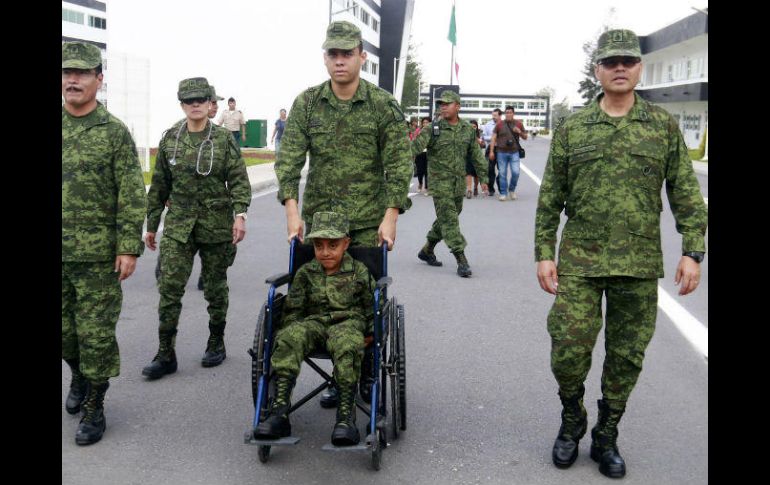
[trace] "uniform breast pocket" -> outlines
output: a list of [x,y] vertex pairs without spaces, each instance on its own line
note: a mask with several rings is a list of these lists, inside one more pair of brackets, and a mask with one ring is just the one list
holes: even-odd
[[377,141],[377,131],[375,125],[372,123],[365,123],[354,127],[353,132],[355,142],[354,147],[369,151],[370,153],[376,151],[378,145]]
[[309,128],[310,142],[310,147],[311,153],[318,154],[331,153],[335,148],[336,144],[335,142],[334,131],[324,126]]
[[351,309],[356,303],[356,296],[359,290],[358,284],[354,278],[354,274],[352,273],[337,276],[329,280],[328,295],[331,308],[338,311]]
[[570,195],[573,196],[580,194],[595,184],[596,167],[602,156],[602,151],[595,147],[587,150],[576,150],[568,155],[568,184],[570,188]]
[[661,150],[656,147],[649,147],[641,146],[630,149],[630,178],[636,185],[642,189],[641,196],[646,207],[651,208],[658,211],[662,211],[662,202],[660,196],[663,180],[665,158]]

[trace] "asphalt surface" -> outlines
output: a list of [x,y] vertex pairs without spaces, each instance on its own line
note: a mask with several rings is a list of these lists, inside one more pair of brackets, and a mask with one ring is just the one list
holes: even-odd
[[[302,438],[295,447],[273,448],[268,464],[258,462],[256,447],[242,443],[253,417],[250,383],[251,359],[246,352],[252,342],[259,308],[267,294],[266,276],[285,271],[288,263],[284,210],[270,190],[256,195],[249,210],[248,233],[229,272],[230,304],[226,337],[228,359],[219,367],[205,369],[199,365],[208,334],[205,300],[195,286],[200,266],[198,258],[186,290],[177,341],[178,373],[150,382],[140,374],[157,349],[157,292],[153,271],[158,253],[147,250],[139,260],[137,272],[124,283],[124,304],[117,331],[121,352],[121,376],[112,380],[106,401],[107,430],[101,443],[79,448],[73,441],[78,419],[66,413],[63,405],[70,379],[69,368],[62,362],[62,484],[362,484],[609,484],[589,455],[590,437],[581,440],[578,461],[568,470],[558,470],[551,464],[551,448],[559,427],[560,405],[549,362],[550,341],[545,322],[553,298],[538,287],[533,256],[533,231],[538,185],[522,171],[516,202],[500,202],[491,196],[465,200],[461,221],[473,278],[457,278],[453,258],[443,243],[435,250],[444,267],[432,268],[415,258],[435,214],[431,198],[415,194],[413,208],[399,218],[396,248],[390,253],[389,271],[394,280],[390,295],[406,307],[408,429],[383,452],[381,471],[372,471],[368,454],[323,452],[320,448],[329,442],[335,411],[320,408],[315,398],[292,415],[293,434]],[[679,332],[664,313],[659,311],[656,333],[647,351],[644,368],[620,426],[619,446],[628,466],[625,484],[699,484],[708,483],[708,363]],[[662,219],[666,277],[659,284],[704,325],[708,324],[708,256],[704,263],[701,287],[691,296],[677,297],[673,279],[681,242],[667,207]],[[589,427],[595,423],[604,349],[600,334],[586,386]],[[527,142],[525,165],[541,178],[550,141],[540,138]],[[314,372],[305,366],[294,394],[304,394],[319,382]],[[707,198],[708,176],[698,176]],[[359,428],[366,418],[359,412]]]

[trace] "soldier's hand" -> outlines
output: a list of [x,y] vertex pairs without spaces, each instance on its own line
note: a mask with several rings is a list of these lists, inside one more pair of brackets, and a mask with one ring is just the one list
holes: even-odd
[[133,274],[135,270],[136,266],[136,262],[137,256],[133,255],[127,255],[123,254],[116,257],[115,264],[115,272],[120,272],[119,281],[123,281]]
[[245,220],[241,217],[235,217],[234,223],[232,227],[232,233],[233,237],[232,244],[236,245],[245,238],[246,230],[246,225]]
[[700,278],[700,264],[688,256],[682,256],[678,265],[675,278],[675,284],[679,285],[681,281],[680,289],[678,294],[681,296],[687,295],[693,291],[698,287]]
[[493,149],[491,149],[489,155],[489,160],[494,161],[495,159],[495,153]]
[[385,241],[389,251],[393,249],[396,237],[396,227],[398,215],[398,208],[388,208],[382,221],[378,229],[378,246],[381,246]]
[[482,183],[481,186],[483,192],[488,192],[488,185],[484,183]]
[[558,284],[558,276],[555,262],[550,260],[538,261],[537,270],[537,277],[540,285],[543,290],[556,296]]
[[156,244],[155,238],[156,234],[155,232],[147,232],[145,235],[145,242],[147,247],[153,251],[155,251],[157,247]]
[[288,243],[295,237],[297,237],[301,243],[304,242],[304,236],[303,232],[304,228],[304,221],[298,216],[294,217],[287,217],[287,225]]

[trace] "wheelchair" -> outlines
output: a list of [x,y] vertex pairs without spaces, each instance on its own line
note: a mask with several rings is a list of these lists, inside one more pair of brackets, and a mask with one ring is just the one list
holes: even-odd
[[[387,274],[387,244],[380,247],[349,247],[347,251],[352,257],[364,263],[376,281],[372,302],[374,309],[373,333],[365,335],[365,360],[372,354],[373,365],[362,364],[361,373],[368,372],[372,384],[370,402],[365,402],[358,392],[355,405],[368,416],[364,441],[358,445],[338,447],[328,443],[321,450],[340,452],[348,451],[369,453],[374,470],[380,470],[382,450],[388,446],[388,437],[395,439],[407,428],[406,390],[405,317],[403,305],[399,305],[395,297],[388,298],[387,291],[393,280]],[[315,258],[313,246],[300,243],[295,237],[290,244],[289,272],[270,276],[265,282],[270,285],[266,302],[261,306],[252,347],[248,352],[252,358],[252,392],[254,415],[251,427],[244,436],[244,443],[258,446],[259,462],[267,463],[272,446],[295,446],[301,438],[292,436],[276,439],[255,439],[252,432],[266,417],[275,393],[273,383],[275,375],[271,371],[271,354],[275,333],[281,326],[281,314],[285,296],[276,290],[290,283],[301,265]],[[295,401],[288,411],[289,415],[318,394],[334,385],[334,379],[313,360],[332,358],[325,348],[317,348],[303,360],[311,368],[317,372],[324,381],[302,398]],[[390,381],[390,397],[388,401],[388,381]]]

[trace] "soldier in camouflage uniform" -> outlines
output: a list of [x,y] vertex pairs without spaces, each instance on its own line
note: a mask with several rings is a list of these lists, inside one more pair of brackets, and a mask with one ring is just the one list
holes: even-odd
[[[466,160],[472,162],[480,180],[487,180],[487,164],[478,148],[475,129],[467,122],[459,118],[460,96],[453,91],[445,90],[440,99],[441,119],[421,131],[418,137],[413,140],[411,145],[413,154],[417,155],[427,148],[429,164],[429,174],[436,214],[436,219],[427,235],[427,242],[418,253],[417,257],[432,266],[442,266],[441,262],[437,260],[434,251],[435,246],[443,239],[457,260],[457,274],[462,277],[470,277],[472,273],[464,252],[467,243],[459,228],[459,215],[462,211],[463,199],[465,192],[465,168]],[[487,191],[487,184],[482,182],[482,190]],[[439,133],[435,134],[437,128]]]
[[178,98],[187,118],[185,122],[176,124],[164,133],[159,144],[157,159],[148,198],[146,244],[152,250],[156,250],[156,234],[164,207],[168,206],[164,224],[164,239],[161,248],[161,275],[158,286],[160,295],[159,310],[159,350],[151,363],[141,373],[153,380],[174,372],[178,369],[174,346],[185,287],[190,275],[195,254],[200,253],[205,298],[208,303],[210,337],[201,363],[205,367],[218,366],[226,357],[224,338],[228,300],[227,268],[232,265],[236,254],[236,246],[245,236],[246,212],[251,200],[251,190],[245,164],[240,151],[229,131],[212,123],[208,118],[211,90],[206,78],[190,78],[179,82]]
[[[210,107],[208,113],[208,119],[213,121],[218,111],[218,101],[223,100],[224,98],[216,94],[215,87],[210,84]],[[161,265],[160,258],[157,258],[155,273],[156,280],[159,281],[161,272]],[[197,290],[203,291],[203,277],[201,272],[198,279],[197,286]],[[176,123],[175,128],[178,129],[184,123],[186,122],[186,118],[185,118]]]
[[[539,283],[544,290],[557,296],[548,317],[548,331],[552,338],[551,367],[556,378],[563,407],[561,427],[551,454],[556,467],[568,468],[577,458],[579,441],[587,430],[587,415],[583,405],[584,381],[590,369],[592,351],[602,324],[602,295],[606,297],[606,354],[601,382],[602,399],[598,401],[599,420],[592,430],[591,456],[606,477],[624,477],[626,468],[617,448],[618,425],[641,369],[645,350],[654,332],[657,309],[657,278],[663,277],[660,231],[661,190],[664,180],[677,231],[682,234],[682,255],[674,278],[684,296],[697,288],[704,254],[707,212],[678,123],[668,112],[642,99],[634,90],[641,72],[641,53],[637,36],[629,30],[611,30],[600,35],[595,58],[595,73],[604,91],[586,108],[568,117],[555,131],[539,195],[535,233],[535,253]],[[562,209],[567,217],[560,242],[558,269],[554,261],[556,238]]]
[[64,42],[62,48],[62,210],[62,356],[72,370],[72,380],[65,407],[71,415],[84,411],[75,437],[77,445],[86,445],[100,441],[106,427],[102,403],[111,378],[120,374],[120,358],[115,332],[122,305],[121,282],[134,272],[137,258],[144,251],[141,238],[146,201],[142,173],[133,139],[125,125],[95,99],[103,80],[101,54],[98,47],[84,42]]
[[[360,69],[367,55],[363,50],[361,32],[353,23],[336,20],[328,26],[326,39],[322,46],[330,79],[301,93],[295,100],[290,111],[275,166],[279,187],[277,198],[286,209],[288,240],[296,236],[303,241],[303,224],[317,211],[335,211],[348,216],[352,245],[376,246],[386,241],[391,250],[396,238],[397,217],[412,205],[408,193],[413,167],[404,115],[394,97],[382,89],[360,78]],[[302,218],[298,210],[300,173],[309,151],[309,169],[303,199]],[[337,403],[334,388],[322,395],[321,406],[332,407]],[[312,231],[312,225],[307,224],[306,232]]]
[[360,373],[364,347],[364,334],[371,326],[373,319],[373,292],[375,283],[366,266],[345,252],[350,243],[348,220],[345,215],[331,212],[318,212],[313,215],[312,230],[306,237],[314,242],[315,259],[302,266],[295,275],[283,308],[283,323],[276,335],[271,363],[275,378],[276,395],[267,418],[255,429],[255,437],[272,439],[291,435],[291,428],[287,412],[291,406],[290,397],[304,358],[318,346],[325,345],[334,363],[333,375],[340,394],[332,442],[336,446],[356,445],[360,439],[356,423],[355,388]]

